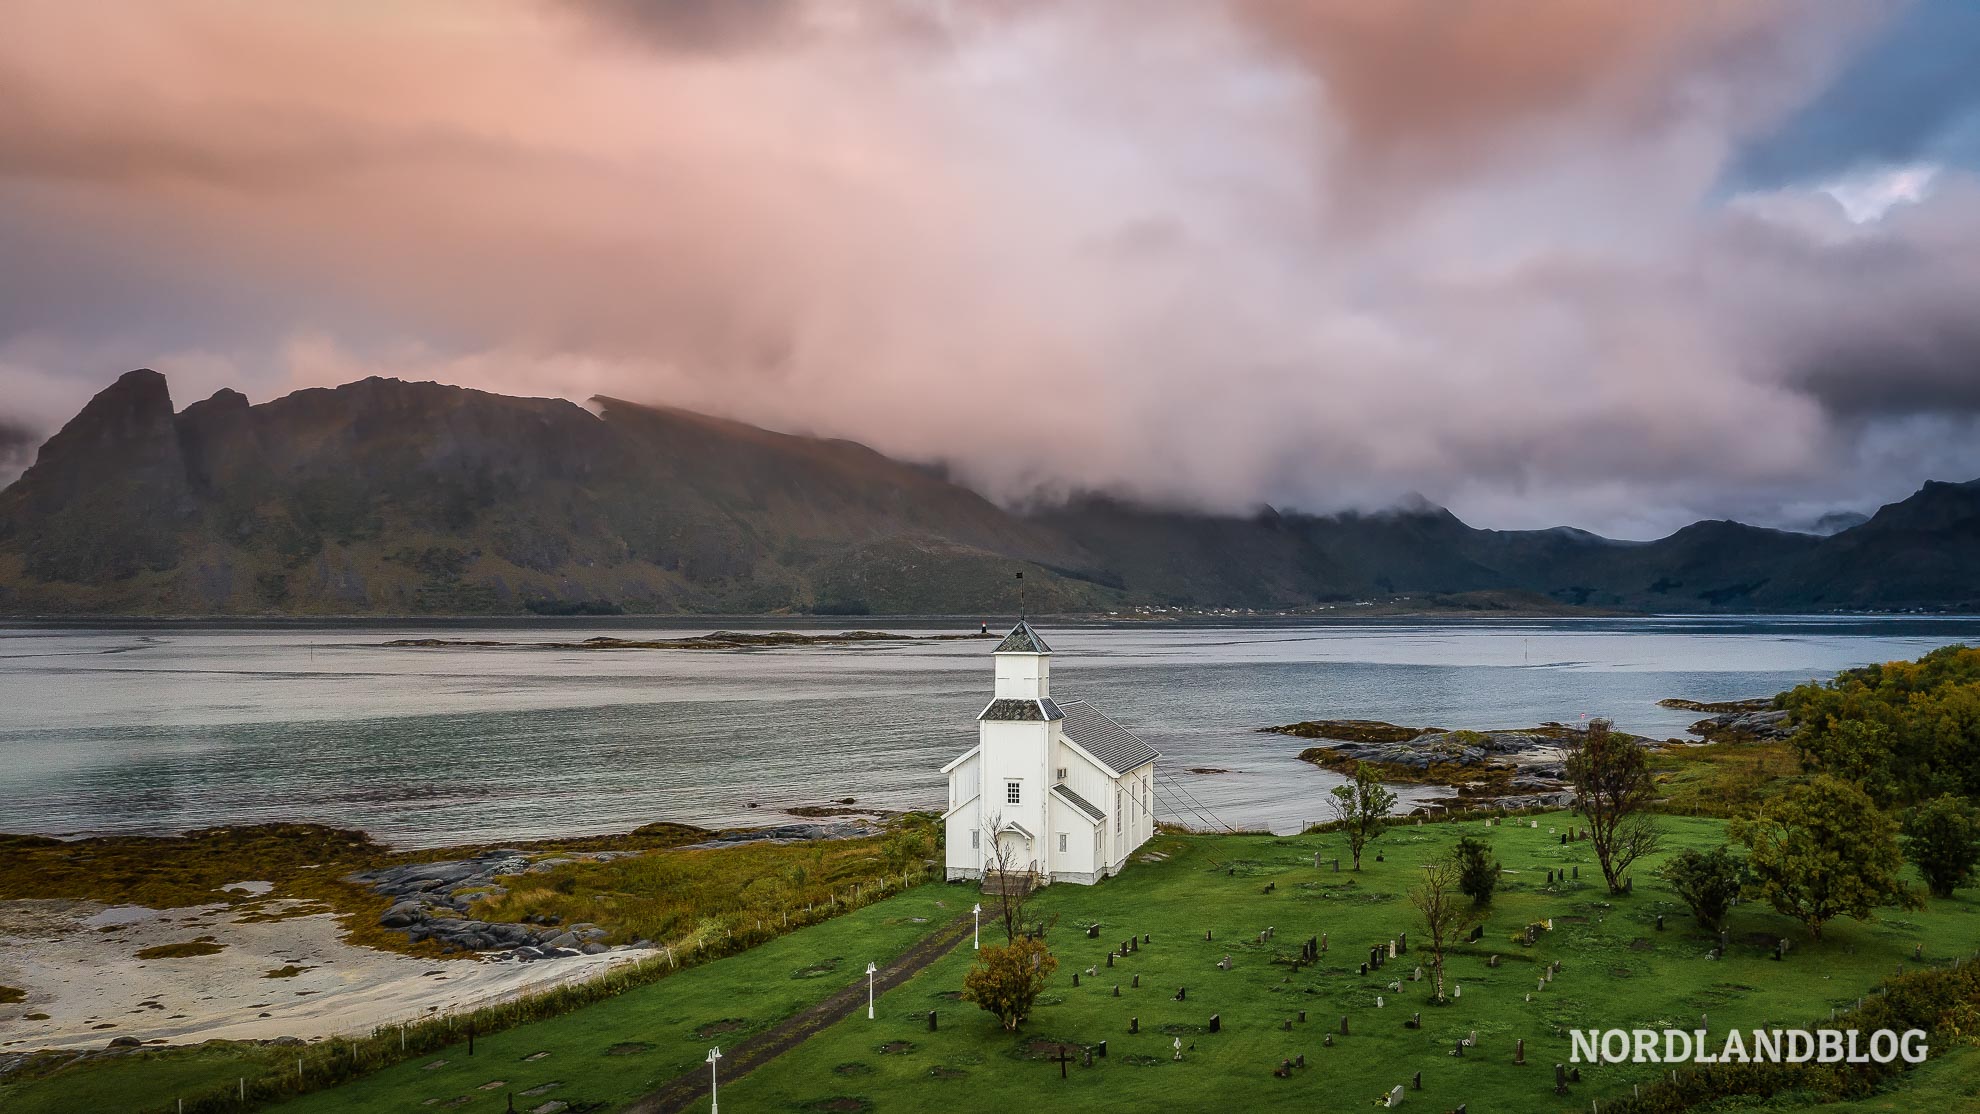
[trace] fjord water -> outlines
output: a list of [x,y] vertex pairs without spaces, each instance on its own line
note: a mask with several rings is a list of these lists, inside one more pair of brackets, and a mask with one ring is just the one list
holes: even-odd
[[[663,819],[713,826],[779,823],[783,808],[849,797],[880,808],[940,807],[946,789],[939,767],[974,743],[974,717],[990,696],[989,641],[960,640],[736,651],[386,648],[389,639],[423,637],[527,643],[694,635],[724,625],[600,620],[436,624],[0,626],[0,831],[73,835],[173,831],[218,824],[304,819],[366,830],[396,845],[417,846],[620,831]],[[1324,791],[1339,779],[1295,759],[1304,743],[1254,729],[1309,718],[1366,718],[1453,728],[1507,728],[1604,715],[1636,733],[1679,737],[1697,715],[1656,706],[1664,696],[1716,700],[1765,695],[1857,664],[1911,657],[1949,642],[1980,642],[1980,618],[1765,618],[1371,621],[1295,625],[1049,624],[1055,696],[1083,696],[1162,749],[1163,818],[1205,824],[1192,800],[1227,824],[1289,830],[1324,815]],[[929,635],[944,628],[889,621],[887,628]]]

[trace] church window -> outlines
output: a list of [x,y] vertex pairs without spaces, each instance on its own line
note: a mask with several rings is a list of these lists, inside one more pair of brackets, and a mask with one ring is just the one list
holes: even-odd
[[1116,823],[1116,831],[1118,835],[1122,830],[1123,802],[1123,792],[1117,788],[1116,797],[1115,815]]
[[1069,838],[1068,833],[1060,833],[1058,840],[1058,850],[1062,853],[1068,852]]
[[980,849],[981,844],[980,839],[981,831],[972,830],[971,835],[971,846],[972,850]]
[[1021,804],[1021,781],[1012,780],[1007,782],[1007,804]]

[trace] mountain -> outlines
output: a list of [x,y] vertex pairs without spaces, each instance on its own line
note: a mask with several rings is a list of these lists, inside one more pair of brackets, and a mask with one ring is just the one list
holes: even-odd
[[1284,609],[1399,596],[1668,611],[1928,608],[1980,611],[1980,483],[1935,484],[1830,537],[1703,521],[1654,542],[1617,542],[1578,530],[1482,531],[1427,503],[1380,513],[1211,515],[1153,508],[1093,495],[1027,514],[1005,510],[929,468],[890,459],[858,443],[788,435],[681,410],[596,398],[594,407],[378,378],[255,404],[227,389],[175,412],[165,377],[142,369],[119,378],[42,446],[33,464],[0,495],[0,610],[15,613],[441,614],[611,612],[977,613],[1013,610],[1018,571],[1034,611],[1100,611],[1135,605]]

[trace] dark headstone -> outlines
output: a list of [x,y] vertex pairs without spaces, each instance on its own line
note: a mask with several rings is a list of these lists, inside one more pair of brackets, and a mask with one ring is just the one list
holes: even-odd
[[1107,1041],[1103,1040],[1096,1045],[1097,1055],[1103,1059],[1107,1057]]
[[1096,923],[1089,926],[1087,932],[1088,937],[1097,939],[1099,935],[1100,925]]
[[1565,1065],[1556,1062],[1554,1067],[1555,1075],[1554,1093],[1559,1096],[1568,1094],[1567,1085],[1567,1077]]
[[1349,1019],[1347,1015],[1342,1015],[1340,1019],[1339,1031],[1341,1035],[1348,1035],[1349,1031]]
[[1416,1071],[1412,1078],[1412,1089],[1421,1091],[1422,1087],[1421,1071]]
[[1138,973],[1132,976],[1132,987],[1139,988],[1139,976]]
[[1186,987],[1180,987],[1173,999],[1178,1002],[1186,1000]]
[[1307,1019],[1305,1010],[1300,1010],[1297,1015],[1297,1019],[1300,1023],[1304,1023]]
[[1410,1019],[1405,1023],[1405,1027],[1411,1029],[1416,1029],[1420,1028],[1420,1013],[1412,1013]]
[[1121,997],[1119,984],[1113,984],[1112,996],[1117,998]]
[[938,1021],[936,1011],[930,1010],[927,1015],[927,1023],[929,1032],[934,1032],[938,1030]]
[[1111,968],[1114,964],[1115,954],[1110,952],[1107,957],[1107,966]]
[[1514,1063],[1517,1065],[1525,1065],[1524,1050],[1524,1040],[1521,1038],[1516,1041],[1516,1047]]
[[1664,931],[1664,914],[1658,914],[1656,918],[1655,927],[1657,931]]
[[1581,1083],[1581,1074],[1578,1065],[1569,1069],[1569,1078],[1570,1082],[1577,1083]]
[[1365,961],[1364,963],[1360,964],[1359,973],[1362,976],[1366,976],[1369,970],[1368,965]]
[[1138,1034],[1138,1016],[1130,1017],[1130,1034]]
[[1293,1022],[1289,1019],[1285,1019],[1282,1024],[1283,1031],[1291,1031],[1293,1027]]
[[1209,1025],[1209,1032],[1214,1033],[1219,1032],[1221,1028],[1221,1019],[1219,1014],[1214,1014],[1210,1016]]
[[1079,986],[1079,981],[1080,975],[1076,970],[1072,975],[1072,985],[1075,987]]

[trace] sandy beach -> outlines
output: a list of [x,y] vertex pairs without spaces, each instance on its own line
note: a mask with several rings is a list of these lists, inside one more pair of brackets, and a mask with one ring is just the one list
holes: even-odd
[[[333,915],[323,912],[265,921],[299,904],[281,899],[247,905],[215,905],[159,910],[82,901],[18,900],[0,902],[0,984],[26,990],[26,1000],[0,1008],[0,1051],[99,1048],[122,1036],[150,1044],[190,1044],[212,1039],[248,1040],[287,1037],[316,1040],[500,1000],[597,975],[651,953],[628,948],[548,960],[422,959],[345,944]],[[142,960],[138,951],[205,939],[222,947],[212,954]]]

